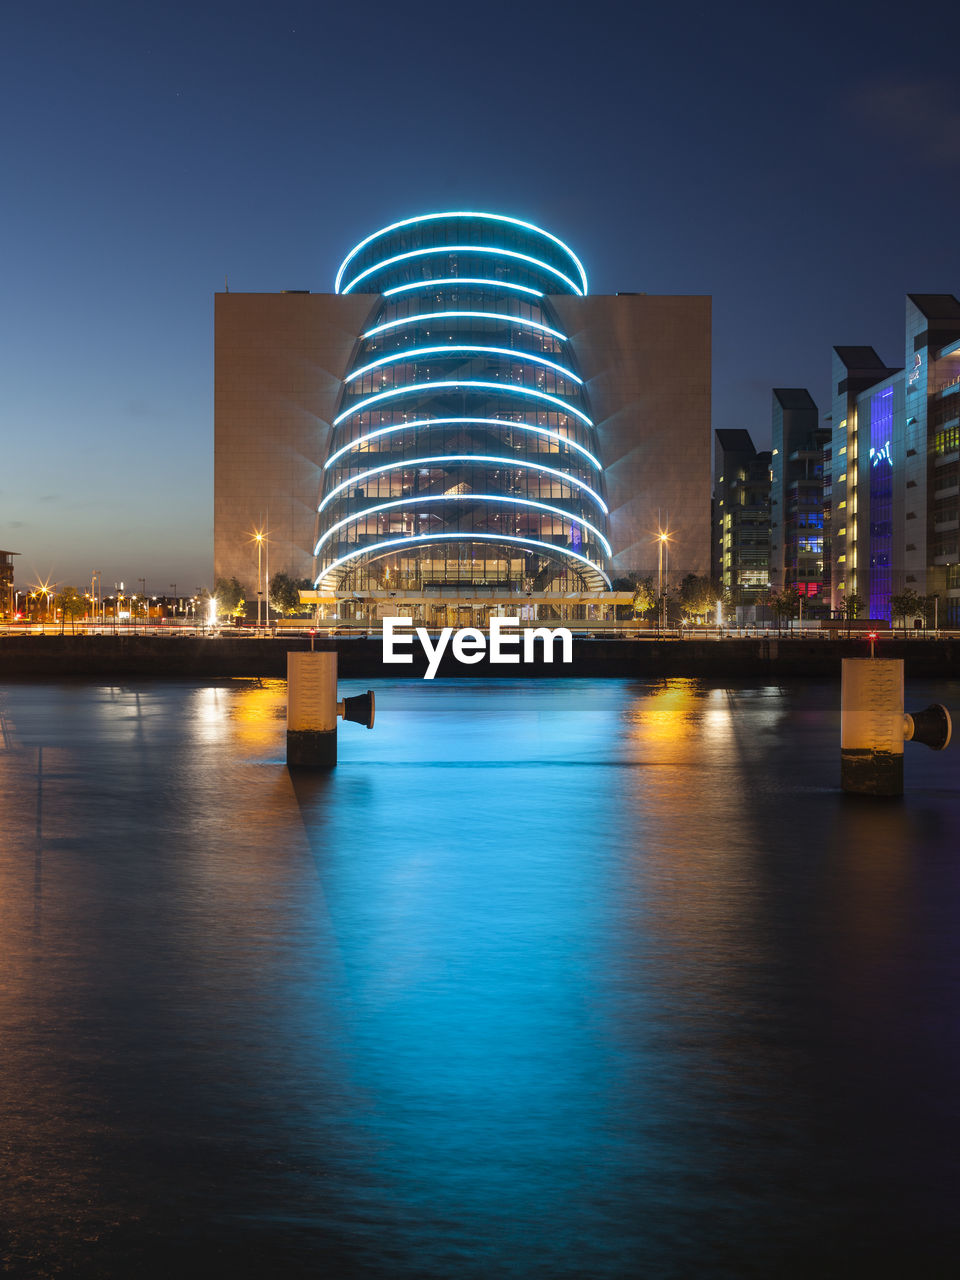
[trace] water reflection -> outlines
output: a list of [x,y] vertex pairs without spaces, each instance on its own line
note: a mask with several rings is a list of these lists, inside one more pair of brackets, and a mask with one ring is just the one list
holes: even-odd
[[[343,726],[336,773],[290,776],[284,768],[283,684],[269,681],[104,688],[15,686],[1,697],[0,1016],[5,1030],[3,1197],[12,1227],[4,1265],[27,1274],[168,1275],[176,1267],[242,1274],[490,1277],[877,1274],[930,1274],[956,1247],[951,1190],[958,1134],[953,996],[960,970],[952,933],[960,891],[954,846],[959,795],[951,753],[909,757],[905,801],[877,806],[839,795],[837,690],[824,686],[714,688],[674,681],[411,683],[379,686],[377,729]],[[951,701],[950,690],[911,690],[919,699]]]

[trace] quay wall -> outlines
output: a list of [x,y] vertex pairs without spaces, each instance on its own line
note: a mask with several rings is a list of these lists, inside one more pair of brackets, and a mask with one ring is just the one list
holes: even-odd
[[[842,657],[869,657],[869,642],[863,637],[836,639],[747,638],[642,640],[574,637],[573,663],[493,665],[486,659],[472,666],[460,665],[447,650],[438,672],[440,678],[686,677],[777,679],[783,677],[838,677]],[[101,636],[0,636],[0,682],[13,679],[111,678],[223,678],[235,676],[286,676],[286,652],[310,649],[309,638]],[[315,649],[337,649],[340,674],[344,679],[421,677],[427,666],[420,642],[412,644],[413,665],[383,664],[380,636],[316,638]],[[876,646],[877,657],[904,659],[906,676],[960,677],[960,639],[903,639],[886,636]]]

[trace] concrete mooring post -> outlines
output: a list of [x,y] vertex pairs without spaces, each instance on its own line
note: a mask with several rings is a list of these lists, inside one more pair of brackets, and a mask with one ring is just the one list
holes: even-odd
[[921,742],[935,750],[943,750],[950,741],[952,727],[949,712],[940,704],[933,704],[923,712],[904,714],[904,665],[902,659],[871,658],[843,659],[841,699],[841,786],[847,792],[879,796],[898,796],[903,794],[903,744],[905,740]]
[[326,769],[335,767],[337,762],[337,716],[373,728],[375,712],[373,691],[337,702],[337,655],[335,651],[287,652],[287,766]]

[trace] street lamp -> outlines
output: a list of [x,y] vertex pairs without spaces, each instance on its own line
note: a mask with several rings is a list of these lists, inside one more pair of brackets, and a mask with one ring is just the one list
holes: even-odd
[[262,558],[264,535],[262,530],[258,530],[254,535],[254,539],[257,545],[258,573],[257,582],[257,626],[259,630],[262,624]]
[[665,549],[668,558],[668,534],[661,529],[658,533],[658,592],[659,596],[658,609],[658,614],[661,624],[665,628],[666,620],[665,613],[664,580],[664,563]]
[[[265,550],[265,585],[266,623],[269,630],[270,625],[270,605],[269,586],[270,582],[269,563],[269,539],[265,538],[266,545]],[[266,517],[267,522],[269,525],[269,511],[267,508]]]
[[55,593],[55,584],[46,581],[35,584],[35,593],[37,601],[38,613],[43,600],[43,613],[41,625],[42,630],[45,634],[45,626],[49,618],[51,596]]

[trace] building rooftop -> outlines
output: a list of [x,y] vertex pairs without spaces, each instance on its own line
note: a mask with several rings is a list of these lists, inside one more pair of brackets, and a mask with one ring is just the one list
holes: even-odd
[[773,388],[773,394],[783,409],[788,410],[811,409],[816,410],[817,406],[806,388]]
[[953,294],[908,294],[907,296],[928,319],[954,322],[960,325],[960,302]]
[[714,434],[721,449],[725,452],[743,452],[751,455],[755,453],[755,447],[749,432],[744,429],[717,429]]

